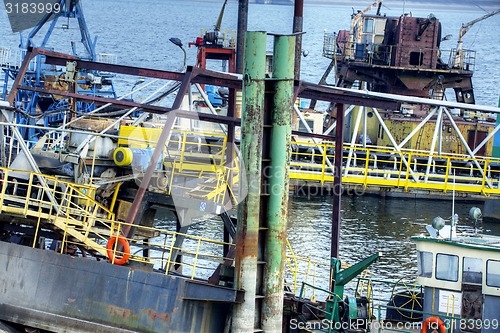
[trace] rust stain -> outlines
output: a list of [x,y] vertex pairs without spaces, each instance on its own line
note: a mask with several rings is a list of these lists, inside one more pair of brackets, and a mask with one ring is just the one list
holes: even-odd
[[170,315],[167,313],[157,313],[152,310],[153,309],[149,309],[146,311],[147,310],[142,310],[142,312],[146,312],[149,317],[153,320],[159,319],[165,321],[169,321],[170,319]]
[[258,232],[253,232],[246,229],[245,233],[242,237],[240,243],[237,242],[236,251],[236,258],[240,260],[246,257],[254,257],[258,250]]
[[106,305],[107,311],[108,312],[110,316],[114,316],[121,317],[121,318],[128,319],[133,316],[133,312],[130,310],[122,308],[117,306],[111,305]]

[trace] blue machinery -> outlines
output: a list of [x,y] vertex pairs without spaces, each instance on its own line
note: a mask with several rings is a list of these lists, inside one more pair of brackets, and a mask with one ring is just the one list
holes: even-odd
[[[117,98],[111,79],[114,76],[104,72],[90,71],[79,71],[69,63],[65,72],[53,65],[46,64],[44,55],[39,55],[30,62],[22,83],[26,86],[73,92],[81,94],[111,98]],[[94,61],[98,60],[95,49],[97,37],[92,42],[80,3],[76,0],[60,0],[61,11],[48,13],[44,16],[25,38],[21,35],[20,45],[21,49],[21,57],[23,59],[29,47],[46,48],[50,38],[59,20],[65,18],[69,21],[61,26],[68,30],[70,19],[77,19],[80,30],[81,40],[84,50],[83,54],[77,54],[76,42],[71,42],[73,55],[85,60]],[[70,99],[32,91],[20,90],[17,94],[13,105],[21,111],[17,117],[17,123],[22,124],[34,125],[42,112],[44,116],[44,126],[52,126],[63,122],[70,116],[69,112],[82,113],[91,111],[95,109],[95,105],[90,102],[77,102]],[[19,72],[18,64],[1,64],[4,72],[4,79],[2,93],[2,100],[7,98],[10,78],[14,81]],[[29,141],[35,141],[39,133],[33,129],[22,129],[22,136]],[[39,46],[35,44],[34,39],[45,25],[51,22],[49,27]],[[103,61],[108,62],[108,58]]]

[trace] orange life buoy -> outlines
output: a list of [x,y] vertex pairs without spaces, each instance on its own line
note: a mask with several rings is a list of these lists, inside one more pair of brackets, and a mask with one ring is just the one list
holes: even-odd
[[423,333],[432,333],[430,332],[446,333],[447,331],[446,327],[444,323],[440,318],[436,316],[432,316],[425,319],[422,325],[422,327],[420,332]]
[[114,254],[114,245],[117,239],[117,237],[115,236],[111,236],[109,240],[106,247],[107,251],[107,254],[110,261],[111,262],[118,265],[122,265],[126,263],[130,257],[130,247],[128,242],[127,239],[122,236],[118,236],[118,242],[122,245],[123,249],[123,256],[120,258],[116,257],[115,259],[113,252]]

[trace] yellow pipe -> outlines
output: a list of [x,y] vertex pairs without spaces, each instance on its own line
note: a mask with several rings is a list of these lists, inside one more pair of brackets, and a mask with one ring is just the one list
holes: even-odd
[[113,212],[114,208],[117,198],[119,191],[120,188],[123,183],[124,182],[120,182],[116,185],[115,189],[109,209],[110,213],[108,213],[108,219],[112,218],[111,217],[111,212]]

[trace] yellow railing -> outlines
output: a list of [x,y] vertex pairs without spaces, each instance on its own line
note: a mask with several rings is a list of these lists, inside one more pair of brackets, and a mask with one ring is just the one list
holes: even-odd
[[[359,145],[352,146],[347,144],[344,147],[343,162],[343,183],[364,187],[374,186],[398,188],[405,191],[422,189],[440,192],[450,192],[454,189],[459,192],[473,193],[485,196],[500,195],[500,158],[480,157],[473,158],[457,154],[429,154],[429,152],[403,149],[399,152],[392,148],[371,146],[363,148]],[[171,191],[174,186],[181,186],[183,179],[189,179],[198,184],[205,183],[204,188],[206,198],[219,202],[226,192],[234,193],[232,186],[238,185],[239,166],[230,163],[227,158],[228,144],[225,134],[172,129],[172,134],[164,152],[164,174],[171,187],[166,191]],[[307,142],[294,142],[291,158],[290,178],[329,187],[333,182],[334,144],[330,142],[315,143]],[[153,148],[162,128],[144,128],[128,126],[122,126],[118,138],[119,145],[140,148]],[[37,147],[43,150],[56,149],[51,145],[62,133],[55,133],[45,141],[45,147]],[[208,183],[217,185],[209,188]],[[234,181],[229,181],[229,174]],[[175,182],[176,176],[181,181]]]
[[[111,236],[122,237],[121,233],[126,223],[114,220],[114,214],[90,196],[84,193],[92,194],[95,189],[91,186],[76,184],[59,180],[57,178],[37,173],[0,168],[1,183],[0,212],[30,218],[25,221],[36,225],[33,247],[40,246],[38,236],[42,228],[52,228],[61,235],[61,243],[58,249],[62,253],[69,253],[78,248],[93,253],[97,252],[106,258],[109,253],[106,247]],[[127,239],[131,249],[130,260],[147,264],[166,271],[177,271],[191,278],[207,278],[220,263],[232,264],[233,259],[222,256],[223,247],[235,245],[197,236],[183,234],[162,229],[135,225],[136,235],[149,235],[153,237],[135,237]],[[114,258],[122,257],[123,250],[116,246],[110,250]],[[149,250],[149,255],[144,255],[143,250]],[[183,242],[177,242],[182,238]]]
[[[328,262],[322,262],[314,260],[310,258],[298,256],[295,253],[288,239],[286,241],[287,249],[287,253],[285,265],[285,287],[295,295],[299,292],[303,282],[313,285],[320,284],[324,285],[324,284],[328,285],[329,273],[330,267]],[[309,291],[311,297],[315,296],[315,291],[312,287]]]
[[[123,237],[122,231],[125,226],[133,226],[124,222],[116,221],[114,213],[102,205],[93,198],[95,187],[87,185],[81,185],[59,180],[54,177],[27,171],[16,171],[0,167],[1,184],[0,213],[29,217],[25,223],[36,223],[33,247],[40,246],[38,237],[41,229],[51,227],[61,234],[61,243],[58,249],[61,253],[71,253],[71,249],[97,253],[107,258],[110,252],[114,258],[120,258],[124,255],[122,247],[114,246],[108,250],[106,247],[111,237]],[[130,261],[146,264],[165,271],[175,271],[190,278],[208,278],[220,264],[234,266],[234,258],[224,257],[224,248],[233,247],[233,244],[197,236],[179,233],[160,228],[141,226],[134,226],[136,236],[126,239],[130,247]],[[285,274],[286,284],[290,291],[297,293],[303,281],[313,285],[326,282],[329,275],[329,264],[308,258],[296,256],[288,243],[289,251]],[[313,294],[315,289],[311,288]]]
[[71,237],[76,239],[91,250],[106,255],[105,248],[99,243],[108,238],[93,232],[94,226],[98,224],[101,228],[110,229],[115,214],[94,199],[95,190],[94,186],[76,184],[60,180],[55,177],[37,173],[0,168],[1,184],[0,207],[0,213],[5,213],[27,217],[38,221],[34,242],[34,246],[37,241],[38,230],[43,225],[51,225],[62,233],[64,239]]
[[[313,287],[318,285],[329,286],[330,272],[330,264],[328,260],[321,261],[307,257],[297,256],[293,250],[291,245],[287,238],[287,254],[285,264],[285,288],[290,292],[296,295],[302,291],[303,295],[314,300],[318,295],[316,295],[317,289]],[[355,290],[357,281],[352,281],[347,284],[347,287]],[[364,278],[370,273],[366,270],[360,275]],[[350,266],[349,264],[342,263],[342,270]]]
[[[390,148],[346,146],[343,156],[343,183],[358,184],[366,187],[371,185],[400,188],[405,190],[414,189],[426,189],[447,192],[452,190],[487,195],[500,195],[500,159],[488,157],[477,157],[473,159],[462,155],[443,154],[439,155],[425,152],[410,150],[405,150],[398,152]],[[321,184],[333,182],[333,174],[332,167],[334,160],[333,152],[335,147],[333,143],[324,143],[316,144],[308,142],[295,143],[296,150],[292,153],[290,179],[313,181]]]
[[[134,226],[136,235],[148,234],[154,236],[147,239],[139,237],[127,238],[131,251],[129,260],[148,264],[166,273],[174,271],[187,277],[192,279],[197,278],[207,279],[220,264],[224,264],[229,266],[233,265],[234,259],[223,256],[224,247],[230,247],[235,245],[199,236],[180,233],[156,227]],[[129,224],[122,222],[115,222],[113,233],[114,236],[120,235],[121,228]],[[112,251],[114,257],[123,257],[123,251],[117,248]]]

